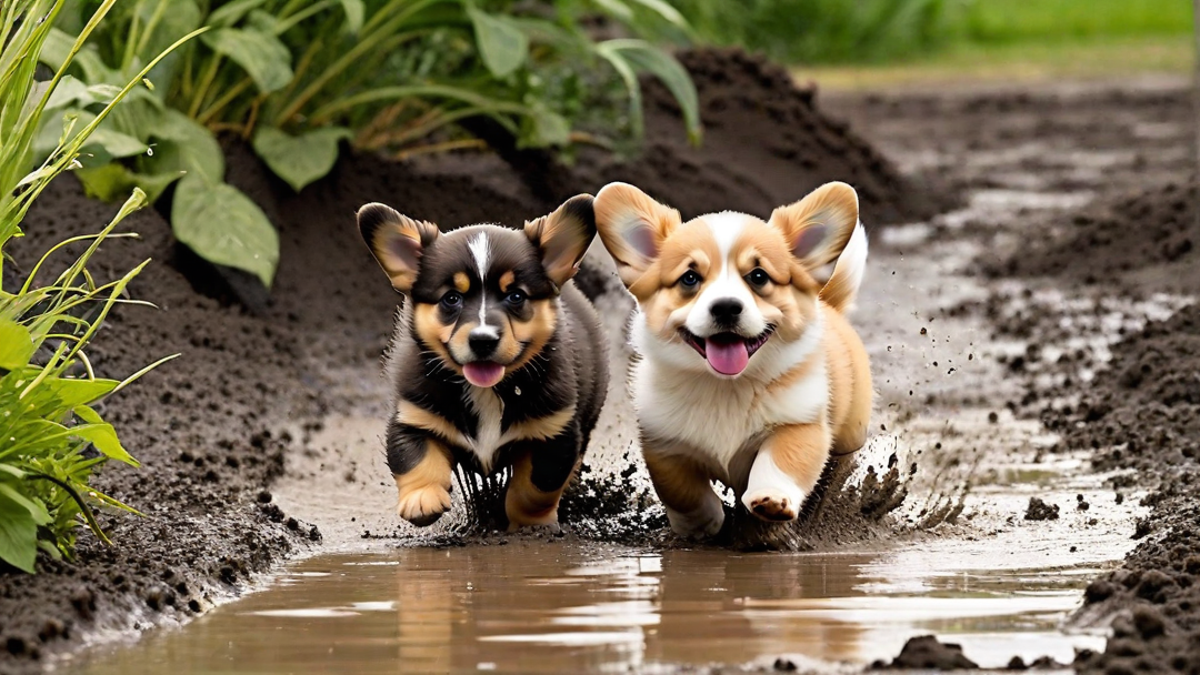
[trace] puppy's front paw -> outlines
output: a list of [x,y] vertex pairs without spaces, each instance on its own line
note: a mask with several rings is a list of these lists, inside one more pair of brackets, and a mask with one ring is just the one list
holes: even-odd
[[421,527],[427,526],[438,520],[451,506],[451,497],[449,491],[439,485],[430,485],[417,489],[411,490],[400,495],[397,507],[397,512],[401,517],[414,525]]
[[803,501],[802,492],[799,498],[794,494],[789,495],[780,490],[769,488],[762,488],[746,493],[742,498],[742,502],[749,511],[761,519],[772,522],[784,522],[796,519]]

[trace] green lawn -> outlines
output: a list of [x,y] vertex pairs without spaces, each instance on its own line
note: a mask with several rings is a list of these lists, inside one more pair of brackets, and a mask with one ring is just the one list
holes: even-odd
[[1178,46],[1193,32],[1191,0],[737,0],[670,0],[692,24],[699,42],[738,46],[760,51],[781,62],[811,66],[874,64],[892,66],[898,63],[935,61],[950,64],[1021,60],[1024,53],[1067,63],[1072,56],[1111,55],[1119,61],[1119,48],[1151,44],[1146,58],[1179,62]]

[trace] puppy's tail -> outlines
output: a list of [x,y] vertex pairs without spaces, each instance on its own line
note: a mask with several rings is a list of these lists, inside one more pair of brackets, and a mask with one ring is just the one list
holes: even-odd
[[839,312],[845,313],[852,309],[865,272],[868,249],[868,240],[861,221],[856,226],[851,238],[837,260],[832,275],[820,292],[819,298],[828,305]]

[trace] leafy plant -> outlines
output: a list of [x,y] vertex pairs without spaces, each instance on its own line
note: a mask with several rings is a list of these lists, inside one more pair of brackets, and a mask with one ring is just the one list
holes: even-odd
[[[124,79],[162,45],[204,23],[213,30],[162,64],[152,77],[164,85],[131,101],[106,125],[95,156],[80,174],[93,194],[109,198],[138,185],[154,200],[177,179],[170,216],[176,237],[210,261],[247,270],[269,286],[278,262],[278,238],[264,214],[244,195],[224,182],[224,163],[215,133],[232,133],[244,137],[271,170],[297,191],[330,172],[344,140],[363,150],[406,154],[476,143],[455,127],[466,118],[486,116],[497,121],[525,147],[560,147],[571,143],[574,123],[597,107],[613,108],[613,101],[590,90],[607,93],[606,80],[623,82],[630,102],[627,127],[635,137],[642,132],[638,73],[650,73],[662,79],[679,99],[690,134],[700,139],[697,97],[686,71],[669,55],[644,41],[626,38],[595,42],[582,27],[582,16],[598,10],[619,21],[634,18],[633,5],[684,31],[687,26],[680,14],[661,0],[596,0],[594,4],[500,0],[139,0],[127,3],[93,50],[81,56],[72,88],[79,96],[59,98],[60,108],[82,115],[94,104],[85,92]],[[56,46],[44,59],[56,67],[69,37],[55,33]]]
[[[136,189],[114,218],[99,234],[73,237],[49,249],[17,290],[0,289],[0,444],[0,560],[32,574],[38,548],[54,556],[71,556],[76,526],[84,522],[100,539],[107,541],[92,512],[95,506],[127,507],[88,485],[94,469],[110,458],[137,465],[94,406],[167,359],[154,363],[123,381],[98,378],[93,371],[84,350],[113,306],[123,300],[125,289],[146,263],[113,281],[99,284],[85,266],[102,241],[111,237],[118,222],[145,203],[145,193]],[[20,225],[30,206],[52,179],[79,165],[82,150],[96,139],[97,129],[118,103],[139,87],[160,58],[151,61],[121,88],[73,87],[64,79],[66,68],[116,0],[101,2],[67,49],[54,76],[46,83],[35,80],[35,70],[64,0],[16,0],[0,7],[0,254],[9,241],[21,234]],[[41,119],[54,99],[66,95],[89,96],[103,106],[88,118],[68,118],[47,158],[26,174]],[[35,286],[38,274],[50,257],[69,246],[87,243],[87,248],[50,286]]]

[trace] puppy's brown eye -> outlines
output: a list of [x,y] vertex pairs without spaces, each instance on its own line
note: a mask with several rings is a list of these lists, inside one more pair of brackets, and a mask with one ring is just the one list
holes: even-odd
[[453,310],[457,309],[461,306],[463,299],[462,295],[455,291],[450,291],[443,296],[440,301],[443,307],[449,310]]
[[770,277],[765,271],[760,268],[756,268],[749,273],[746,278],[749,283],[756,287],[761,287],[765,285],[770,281]]
[[701,283],[701,277],[696,272],[689,270],[680,277],[678,281],[679,284],[688,289],[693,289]]

